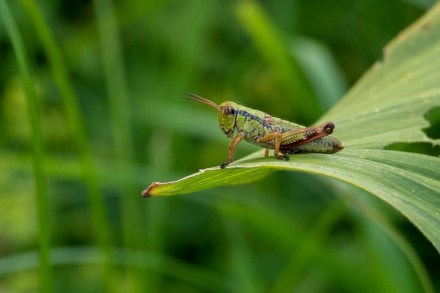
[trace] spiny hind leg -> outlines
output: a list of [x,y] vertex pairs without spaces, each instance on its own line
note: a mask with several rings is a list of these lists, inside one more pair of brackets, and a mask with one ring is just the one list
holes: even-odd
[[281,138],[283,147],[290,146],[288,147],[293,147],[308,143],[309,142],[326,136],[332,133],[335,126],[332,122],[326,122],[317,126],[307,127],[294,130],[283,133]]

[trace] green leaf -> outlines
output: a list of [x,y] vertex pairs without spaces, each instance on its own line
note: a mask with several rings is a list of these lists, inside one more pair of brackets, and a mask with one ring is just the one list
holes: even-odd
[[349,183],[370,192],[393,206],[412,221],[440,251],[440,158],[431,156],[382,149],[390,144],[401,142],[407,143],[424,142],[439,144],[439,140],[428,137],[422,130],[431,124],[423,117],[431,109],[440,106],[440,40],[440,4],[436,4],[428,13],[398,36],[385,48],[383,60],[376,63],[336,106],[319,120],[333,120],[337,127],[333,135],[347,147],[342,151],[334,155],[316,154],[293,155],[288,162],[263,157],[262,150],[243,159],[236,161],[225,169],[209,168],[179,180],[166,183],[155,182],[143,192],[143,196],[175,195],[194,192],[223,185],[239,184],[258,179],[276,170],[287,170],[313,173],[330,177]]

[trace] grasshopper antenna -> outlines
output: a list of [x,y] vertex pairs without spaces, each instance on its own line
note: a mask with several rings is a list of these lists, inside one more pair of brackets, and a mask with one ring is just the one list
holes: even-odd
[[214,108],[219,112],[221,112],[219,105],[209,100],[192,93],[185,93],[188,95],[187,99],[203,103],[204,104],[206,104]]

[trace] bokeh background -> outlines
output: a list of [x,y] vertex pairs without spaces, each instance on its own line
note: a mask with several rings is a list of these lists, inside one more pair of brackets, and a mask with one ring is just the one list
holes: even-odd
[[[64,292],[198,292],[203,291],[240,292],[421,292],[419,276],[425,273],[436,289],[440,290],[440,261],[438,253],[417,229],[403,217],[371,195],[344,184],[308,174],[279,172],[252,184],[219,188],[188,195],[147,199],[140,198],[141,191],[153,181],[174,180],[203,168],[218,165],[225,160],[229,142],[217,125],[215,111],[185,99],[185,92],[193,92],[217,102],[232,100],[305,125],[312,124],[343,95],[382,54],[385,44],[425,12],[435,2],[427,0],[368,0],[346,1],[301,0],[253,1],[194,0],[104,1],[33,1],[7,1],[22,38],[28,58],[39,107],[44,144],[48,211],[42,215],[35,188],[32,164],[32,138],[27,105],[15,55],[1,21],[0,30],[0,292],[31,292],[46,286]],[[50,242],[51,266],[39,265],[39,244]],[[258,149],[250,145],[240,144],[236,153],[237,159]],[[40,279],[42,269],[51,274],[42,286]],[[412,265],[420,260],[421,272]]]

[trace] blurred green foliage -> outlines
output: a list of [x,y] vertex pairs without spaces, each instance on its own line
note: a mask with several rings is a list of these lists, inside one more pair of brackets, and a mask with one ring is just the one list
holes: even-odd
[[[288,292],[342,291],[355,292],[420,292],[421,286],[413,267],[391,236],[362,212],[362,202],[371,201],[384,214],[390,229],[410,242],[431,278],[435,288],[439,289],[439,253],[407,220],[380,202],[351,187],[306,174],[278,173],[251,185],[220,188],[187,196],[146,200],[140,197],[141,190],[152,181],[172,180],[199,169],[223,162],[227,152],[228,141],[218,128],[214,112],[184,100],[184,92],[194,92],[218,102],[232,100],[302,124],[313,124],[382,54],[382,47],[396,34],[424,13],[432,1],[365,0],[351,1],[199,1],[40,1],[8,1],[24,44],[38,101],[45,152],[45,165],[49,209],[49,224],[52,267],[46,268],[52,276],[54,290],[66,292],[93,292],[98,291],[173,292],[222,291],[249,292],[269,291]],[[39,288],[38,271],[39,224],[32,169],[31,136],[23,88],[10,38],[0,24],[0,51],[2,58],[0,83],[0,291],[29,292]],[[238,147],[237,158],[256,149],[244,144]],[[288,81],[286,74],[295,75],[295,85]],[[346,198],[355,198],[359,205],[348,204]],[[418,151],[429,152],[423,145]]]

